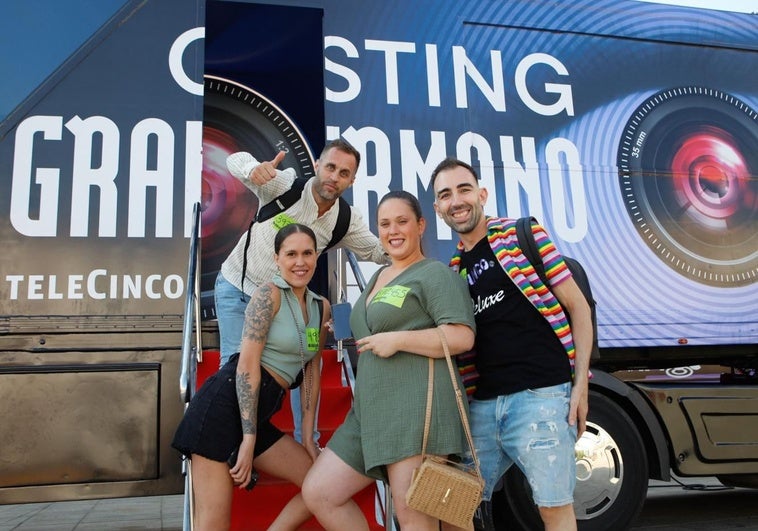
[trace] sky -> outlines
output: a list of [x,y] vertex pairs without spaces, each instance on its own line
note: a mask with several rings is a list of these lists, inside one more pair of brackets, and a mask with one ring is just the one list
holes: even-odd
[[750,13],[758,13],[758,0],[639,0],[657,3],[713,9],[717,10],[732,11]]

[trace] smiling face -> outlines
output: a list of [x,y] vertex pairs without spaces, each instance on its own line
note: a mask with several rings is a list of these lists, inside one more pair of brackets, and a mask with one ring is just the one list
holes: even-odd
[[406,200],[398,198],[391,198],[383,201],[379,206],[377,216],[379,238],[385,250],[394,262],[414,261],[423,257],[421,246],[421,240],[425,227],[425,220],[419,217],[412,207]]
[[358,164],[355,156],[351,154],[336,148],[332,148],[322,155],[316,163],[316,178],[313,185],[313,188],[317,198],[329,202],[333,202],[341,196],[354,182]]
[[483,208],[487,198],[487,192],[485,188],[480,188],[474,175],[467,169],[461,166],[456,166],[439,172],[434,182],[435,203],[434,208],[440,218],[463,238],[467,236],[473,237],[477,240],[486,233],[486,222]]
[[314,240],[306,232],[295,232],[286,237],[282,242],[279,250],[275,255],[275,262],[279,269],[281,277],[293,288],[305,288],[314,275],[316,263],[318,257]]

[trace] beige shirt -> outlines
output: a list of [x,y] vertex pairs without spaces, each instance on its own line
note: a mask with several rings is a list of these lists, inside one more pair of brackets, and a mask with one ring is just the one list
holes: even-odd
[[[251,295],[256,286],[272,279],[276,272],[274,260],[274,239],[277,231],[273,218],[260,223],[253,224],[251,238],[247,253],[247,269],[244,290],[246,294]],[[248,177],[253,168],[260,163],[248,152],[238,152],[229,156],[226,162],[230,173],[239,180],[258,197],[260,205],[264,205],[288,190],[296,178],[294,169],[277,170],[277,176],[262,186],[258,186],[251,182]],[[306,225],[314,231],[317,239],[317,251],[321,254],[331,239],[333,230],[337,221],[339,206],[337,202],[319,218],[318,213],[318,206],[313,196],[311,179],[305,185],[301,198],[284,212],[299,223]],[[381,264],[389,263],[388,258],[378,239],[369,229],[358,210],[351,206],[351,219],[346,236],[334,247],[342,247],[353,251],[359,260],[368,260]],[[236,245],[221,267],[221,273],[227,281],[239,288],[241,284],[243,264],[243,254],[247,232],[243,233]]]

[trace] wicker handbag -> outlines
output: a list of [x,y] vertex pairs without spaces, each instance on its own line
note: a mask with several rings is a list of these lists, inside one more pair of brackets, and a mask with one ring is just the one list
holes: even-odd
[[474,470],[440,457],[425,455],[430,425],[433,391],[433,359],[429,357],[429,375],[424,433],[422,447],[422,463],[414,472],[411,484],[406,495],[406,502],[409,507],[461,528],[473,530],[473,516],[480,503],[484,485],[469,426],[462,400],[462,394],[455,378],[455,372],[444,333],[437,327],[442,343],[456,397],[459,412],[474,462]]

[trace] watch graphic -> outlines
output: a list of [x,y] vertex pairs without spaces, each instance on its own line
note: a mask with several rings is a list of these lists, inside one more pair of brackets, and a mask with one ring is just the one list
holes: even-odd
[[707,87],[684,86],[661,91],[647,98],[631,115],[621,135],[618,158],[620,192],[631,220],[643,240],[659,259],[680,274],[702,284],[719,287],[732,287],[754,283],[758,277],[758,182],[754,179],[758,169],[758,113],[746,103],[728,93]]
[[278,151],[287,153],[279,168],[293,168],[299,177],[312,177],[315,173],[314,157],[303,135],[290,117],[272,101],[249,87],[228,79],[207,75],[204,78],[204,104],[202,190],[201,200],[202,220],[201,228],[202,248],[201,270],[202,312],[204,318],[214,317],[213,290],[216,277],[221,265],[250,224],[258,208],[258,202],[255,195],[230,174],[226,166],[226,159],[230,154],[240,151],[250,152],[258,161],[272,160]]

